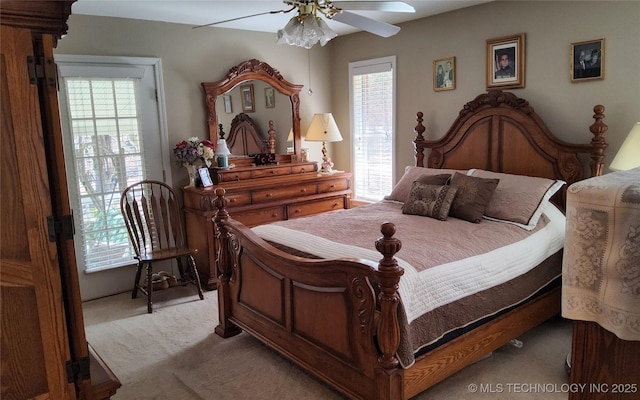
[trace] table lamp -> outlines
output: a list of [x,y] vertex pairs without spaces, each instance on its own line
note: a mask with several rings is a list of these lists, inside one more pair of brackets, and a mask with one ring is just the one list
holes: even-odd
[[231,153],[228,147],[225,139],[219,138],[216,146],[215,153],[217,165],[218,168],[229,168],[228,158]]
[[327,173],[331,173],[334,164],[327,155],[326,142],[332,142],[341,141],[342,137],[336,123],[334,118],[331,113],[314,114],[306,135],[305,140],[310,141],[322,141],[322,148],[323,160],[321,166],[321,172]]
[[640,166],[640,122],[637,122],[632,128],[610,165],[609,168],[612,170],[629,170]]

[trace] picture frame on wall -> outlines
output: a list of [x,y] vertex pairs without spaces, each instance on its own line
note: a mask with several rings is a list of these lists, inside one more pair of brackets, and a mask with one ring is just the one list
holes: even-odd
[[486,44],[487,47],[486,84],[487,89],[494,88],[509,89],[525,87],[525,33],[491,39],[487,39]]
[[242,107],[243,112],[255,112],[254,95],[253,84],[248,84],[240,86],[241,101]]
[[223,95],[224,111],[225,113],[229,114],[233,113],[232,104],[232,100],[231,95]]
[[265,93],[265,107],[268,108],[274,108],[275,106],[275,93],[274,88],[270,87],[268,87],[264,89]]
[[604,79],[605,51],[605,38],[574,43],[571,44],[571,82],[577,82],[600,79]]
[[456,88],[455,67],[455,56],[433,60],[433,87],[434,91],[439,91],[452,90]]

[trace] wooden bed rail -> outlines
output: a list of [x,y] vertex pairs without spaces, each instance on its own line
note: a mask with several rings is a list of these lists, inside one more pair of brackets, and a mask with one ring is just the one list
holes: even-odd
[[[399,308],[400,304],[399,283],[404,271],[393,256],[402,248],[401,241],[394,237],[396,226],[390,222],[385,222],[380,227],[382,235],[375,243],[375,247],[382,256],[377,265],[360,261],[362,267],[368,265],[368,273],[378,285],[377,303],[377,318],[361,318],[363,332],[370,332],[369,337],[351,338],[355,342],[362,340],[373,343],[377,342],[377,354],[371,354],[378,364],[361,378],[370,380],[371,387],[375,386],[375,376],[381,375],[392,376],[400,370],[399,361],[396,356],[401,340],[400,335]],[[237,285],[236,279],[241,279],[242,274],[234,270],[243,266],[237,262],[237,254],[243,251],[242,239],[236,238],[235,225],[226,208],[229,201],[225,196],[225,188],[219,187],[215,189],[216,198],[214,204],[217,210],[214,220],[217,227],[219,245],[219,251],[217,255],[218,277],[219,323],[214,330],[218,335],[225,338],[236,335],[242,330],[236,323],[238,316],[233,314],[234,300],[230,295],[232,285]],[[396,388],[390,387],[382,390],[386,392],[399,390]],[[371,363],[359,367],[366,370],[366,366],[372,368]],[[320,260],[309,260],[312,264]],[[345,282],[344,286],[349,286],[349,282]],[[245,235],[238,231],[241,237]]]

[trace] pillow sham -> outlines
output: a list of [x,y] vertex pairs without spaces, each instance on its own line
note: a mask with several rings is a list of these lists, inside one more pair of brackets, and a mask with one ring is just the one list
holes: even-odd
[[498,184],[499,179],[487,179],[463,174],[459,173],[455,173],[451,180],[450,186],[457,188],[457,192],[450,211],[450,216],[465,220],[470,222],[477,223],[481,221],[486,208],[489,203]]
[[419,215],[434,218],[443,221],[447,219],[451,206],[456,195],[457,188],[446,185],[434,185],[423,183],[416,181],[412,185],[407,198],[403,205],[402,210],[403,214]]
[[472,176],[499,179],[499,183],[491,200],[484,213],[485,218],[498,221],[511,223],[527,230],[531,230],[535,228],[547,202],[565,183],[564,181],[538,177],[493,172],[484,170],[475,169],[468,172]]
[[384,200],[388,200],[401,202],[405,202],[414,181],[418,180],[421,177],[446,174],[451,175],[457,172],[466,173],[466,170],[440,169],[422,167],[406,166],[404,174],[395,186],[390,194],[384,197]]

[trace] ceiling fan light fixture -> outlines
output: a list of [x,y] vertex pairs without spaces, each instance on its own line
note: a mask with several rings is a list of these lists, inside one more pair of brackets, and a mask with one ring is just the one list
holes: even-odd
[[323,46],[338,35],[321,19],[314,12],[304,15],[299,15],[292,18],[285,27],[277,32],[277,44],[286,44],[293,45],[309,49],[319,42]]

